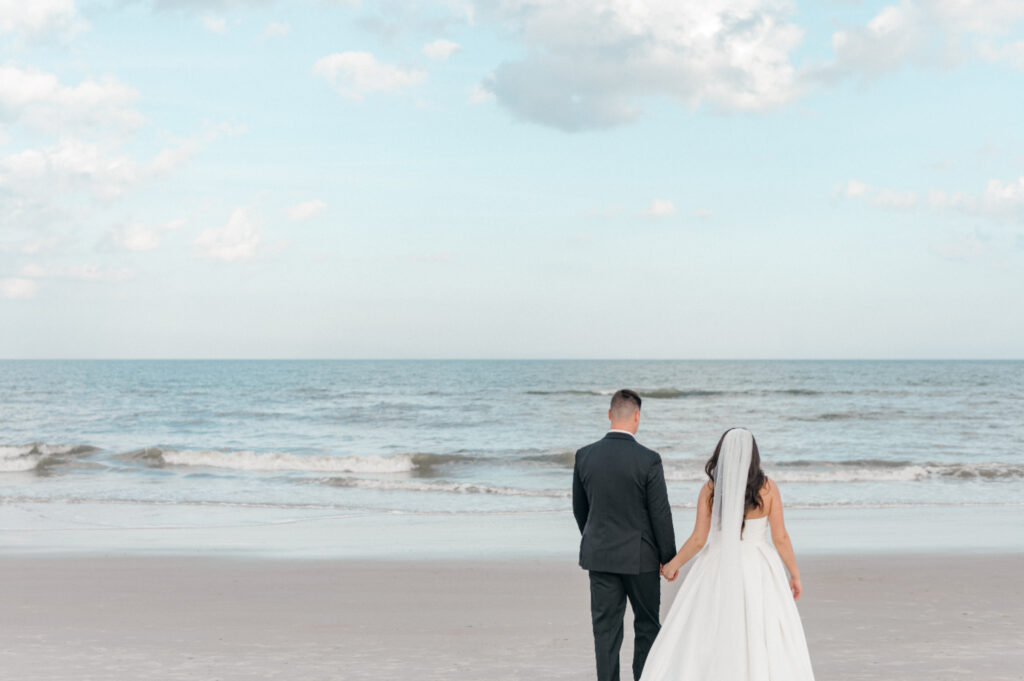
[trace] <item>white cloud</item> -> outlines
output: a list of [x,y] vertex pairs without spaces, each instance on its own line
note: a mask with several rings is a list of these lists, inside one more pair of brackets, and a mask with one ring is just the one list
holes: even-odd
[[809,69],[806,75],[812,79],[831,79],[848,76],[870,77],[898,69],[910,60],[927,65],[946,66],[959,63],[973,55],[992,61],[1006,62],[1024,69],[1024,41],[1000,43],[997,38],[1012,31],[1024,18],[1024,2],[1016,0],[902,0],[897,4],[885,6],[866,25],[847,28],[833,33],[834,59],[821,67]]
[[207,140],[198,137],[194,137],[183,140],[175,146],[162,149],[146,166],[148,173],[154,176],[165,176],[191,159],[204,147]]
[[117,197],[130,185],[136,182],[139,176],[138,166],[127,156],[108,154],[106,149],[98,145],[67,138],[54,145],[41,149],[28,149],[0,159],[0,187],[27,194],[74,190],[87,190],[99,197],[109,199]]
[[20,278],[4,278],[0,280],[0,293],[6,298],[29,298],[34,296],[38,289],[38,283],[30,279]]
[[105,269],[93,264],[48,267],[36,264],[26,264],[19,273],[24,277],[43,278],[59,278],[103,282],[113,282],[124,281],[134,274],[130,268]]
[[310,219],[325,212],[328,207],[326,203],[318,199],[314,199],[291,206],[287,212],[288,218],[293,221],[302,221]]
[[900,192],[889,189],[881,189],[872,199],[872,204],[878,207],[896,210],[906,210],[915,207],[918,202],[918,197],[916,193],[911,191],[906,191]]
[[[0,66],[0,134],[5,126],[15,128],[19,139],[34,139],[29,130],[55,134],[51,139],[0,156],[0,226],[26,244],[31,236],[51,235],[83,220],[92,207],[88,201],[94,197],[107,201],[117,199],[130,189],[174,171],[215,138],[245,130],[225,125],[208,128],[194,135],[174,141],[151,159],[140,159],[128,149],[134,132],[144,124],[144,117],[133,107],[139,95],[134,89],[112,78],[88,79],[72,84],[63,83],[54,74],[7,64]],[[2,248],[22,248],[16,238]]]
[[979,52],[982,58],[992,62],[1003,62],[1017,69],[1024,70],[1024,40],[1019,40],[1000,45],[996,45],[988,42],[982,43],[979,47]]
[[1024,19],[1024,4],[1017,0],[922,0],[920,5],[948,29],[960,32],[967,32],[983,34],[1001,34],[1011,30],[1014,25]]
[[118,228],[112,228],[108,233],[107,237],[110,244],[123,249],[133,251],[145,251],[157,249],[160,244],[160,230],[146,226],[141,223],[133,222]]
[[247,133],[247,128],[243,125],[222,124],[217,126],[209,127],[205,130],[179,141],[174,145],[161,150],[146,166],[145,171],[147,175],[156,177],[168,174],[191,159],[210,143],[223,136],[233,136]]
[[78,15],[73,0],[0,0],[0,34],[10,33],[21,34],[36,37],[52,33],[59,33],[69,37],[86,28],[87,24]]
[[654,217],[660,217],[674,215],[676,212],[676,208],[674,204],[671,200],[659,199],[654,199],[649,207],[645,212],[646,215]]
[[802,30],[789,20],[795,6],[786,0],[710,0],[698,3],[673,0],[563,0],[555,3],[538,0],[505,0],[477,4],[477,16],[500,24],[525,43],[526,57],[500,64],[481,86],[495,94],[499,103],[520,118],[568,131],[624,124],[639,116],[641,102],[648,97],[669,96],[690,107],[705,102],[717,109],[759,111],[785,104],[799,93],[790,53],[802,39]]
[[496,100],[496,98],[493,92],[482,85],[482,84],[477,83],[470,92],[469,101],[474,104],[479,104],[492,102]]
[[111,144],[85,142],[73,137],[65,137],[53,145],[37,149],[28,149],[0,158],[0,188],[6,188],[22,197],[35,196],[41,198],[50,197],[54,192],[85,191],[97,197],[108,200],[119,197],[129,188],[142,182],[166,175],[190,159],[210,142],[222,135],[238,134],[245,129],[229,126],[218,126],[183,140],[161,151],[150,161],[141,165]]
[[225,18],[213,15],[204,15],[201,20],[203,28],[211,32],[219,34],[224,34],[227,28]]
[[247,208],[239,207],[234,209],[226,225],[205,228],[192,243],[195,257],[223,260],[229,262],[249,260],[256,255],[258,247],[263,239],[262,232],[257,220]]
[[474,24],[474,4],[480,0],[377,0],[360,2],[360,0],[319,0],[352,5],[362,5],[363,10],[355,19],[355,23],[361,28],[374,34],[384,42],[394,44],[403,36],[443,35],[455,28]]
[[[935,212],[954,211],[976,216],[995,219],[1024,220],[1024,175],[1008,181],[997,179],[990,179],[983,192],[975,194],[961,191],[951,192],[933,188],[927,192],[926,206]],[[878,207],[895,210],[905,210],[914,208],[921,204],[919,193],[912,191],[901,191],[885,188],[875,188],[852,179],[839,194],[848,199],[865,200]]]
[[290,24],[283,22],[270,22],[265,28],[261,36],[265,38],[274,37],[280,37],[287,36],[290,32]]
[[873,76],[897,68],[909,57],[915,54],[927,42],[922,11],[910,0],[903,0],[900,5],[886,6],[864,26],[837,31],[831,38],[835,57],[832,62],[817,73],[817,77],[834,78],[852,75]]
[[855,179],[851,179],[847,184],[844,191],[846,198],[857,198],[865,196],[871,188],[869,186]]
[[432,60],[445,61],[449,59],[454,53],[460,50],[460,46],[454,42],[442,39],[439,39],[427,44],[423,48],[423,54]]
[[[4,237],[0,250],[32,253],[47,247],[46,240],[86,224],[91,213],[103,209],[92,200],[113,201],[133,188],[173,172],[218,136],[237,134],[245,129],[223,125],[207,128],[194,135],[174,140],[150,159],[142,158],[128,146],[145,120],[135,108],[138,92],[113,78],[89,78],[76,82],[64,82],[52,73],[11,64],[0,64],[0,138],[34,142],[31,147],[20,145],[10,152],[0,151],[0,229]],[[129,242],[143,244],[138,234]]]
[[66,134],[70,131],[92,131],[102,128],[122,130],[133,130],[141,126],[144,117],[130,107],[139,96],[136,91],[112,78],[85,81],[73,86],[62,85],[56,75],[32,69],[22,69],[16,66],[0,65],[0,123],[22,123],[29,127]]
[[1005,182],[997,179],[990,180],[982,197],[982,204],[984,208],[995,213],[1018,213],[1024,209],[1024,176],[1020,176],[1015,180]]
[[160,246],[162,235],[166,232],[180,229],[184,224],[184,220],[179,219],[155,226],[148,226],[140,222],[132,221],[120,227],[112,227],[107,233],[102,243],[114,248],[137,252],[154,250]]
[[379,62],[371,53],[365,52],[348,51],[329,55],[320,59],[314,64],[313,71],[327,80],[342,95],[353,100],[361,100],[367,93],[382,92],[396,93],[422,82],[426,77],[426,73],[422,70],[400,67]]
[[918,203],[918,194],[911,191],[898,191],[886,188],[876,188],[856,179],[852,179],[843,185],[837,185],[833,191],[833,197],[867,202],[876,207],[893,210],[906,210],[915,207]]
[[952,209],[970,214],[994,218],[1024,219],[1024,175],[1015,180],[1005,181],[991,178],[982,194],[973,194],[962,192],[949,193],[939,190],[932,190],[929,194],[929,205],[936,209]]

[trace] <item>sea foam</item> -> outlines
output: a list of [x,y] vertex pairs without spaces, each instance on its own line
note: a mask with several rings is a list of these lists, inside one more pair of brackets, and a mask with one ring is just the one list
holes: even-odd
[[379,456],[341,456],[299,455],[288,453],[260,453],[249,451],[185,450],[157,448],[148,448],[125,454],[122,458],[142,461],[153,467],[176,466],[213,468],[246,471],[316,472],[374,474],[405,473],[416,471],[418,464],[414,455],[403,454],[389,457]]
[[[780,482],[811,483],[888,482],[912,482],[943,479],[997,481],[1024,478],[1024,466],[997,462],[961,463],[936,463],[892,462],[880,461],[818,462],[799,462],[781,463],[774,466],[764,465],[766,475]],[[667,469],[665,475],[667,480],[681,482],[701,481],[708,479],[701,466]]]
[[0,445],[0,472],[23,472],[36,470],[42,467],[62,464],[97,450],[97,448],[87,445],[56,445],[37,442],[19,445]]
[[463,482],[415,480],[372,479],[349,477],[333,477],[320,480],[321,483],[337,487],[354,488],[370,490],[420,492],[433,492],[467,494],[485,494],[503,496],[557,498],[567,498],[571,496],[571,492],[558,490],[531,490],[516,488],[495,486],[477,483]]

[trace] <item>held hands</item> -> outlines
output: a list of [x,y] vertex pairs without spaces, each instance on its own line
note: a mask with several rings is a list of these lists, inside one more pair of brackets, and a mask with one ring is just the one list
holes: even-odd
[[801,581],[799,576],[791,577],[790,582],[790,588],[793,594],[794,600],[798,600],[802,592],[802,586]]
[[677,578],[680,566],[674,559],[661,567],[661,574],[667,581],[672,582]]

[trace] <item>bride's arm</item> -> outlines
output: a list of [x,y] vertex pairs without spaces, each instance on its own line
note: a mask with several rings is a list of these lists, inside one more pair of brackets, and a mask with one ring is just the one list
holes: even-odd
[[706,483],[702,488],[698,498],[696,519],[694,528],[690,536],[673,559],[663,566],[662,573],[668,581],[672,581],[677,577],[678,571],[687,561],[703,548],[709,534],[711,510],[709,501],[711,492],[710,483]]
[[798,599],[802,591],[800,575],[792,545],[784,523],[782,502],[778,487],[773,481],[769,480],[766,485],[769,499],[769,511],[768,518],[773,542],[790,575],[790,587],[794,595],[794,599]]

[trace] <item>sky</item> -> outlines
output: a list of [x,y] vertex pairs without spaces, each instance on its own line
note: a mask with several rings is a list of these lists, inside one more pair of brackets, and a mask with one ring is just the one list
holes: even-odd
[[1024,347],[1024,4],[1015,0],[788,1],[774,0],[451,0],[438,2],[293,0],[0,0],[0,358],[1022,358]]

